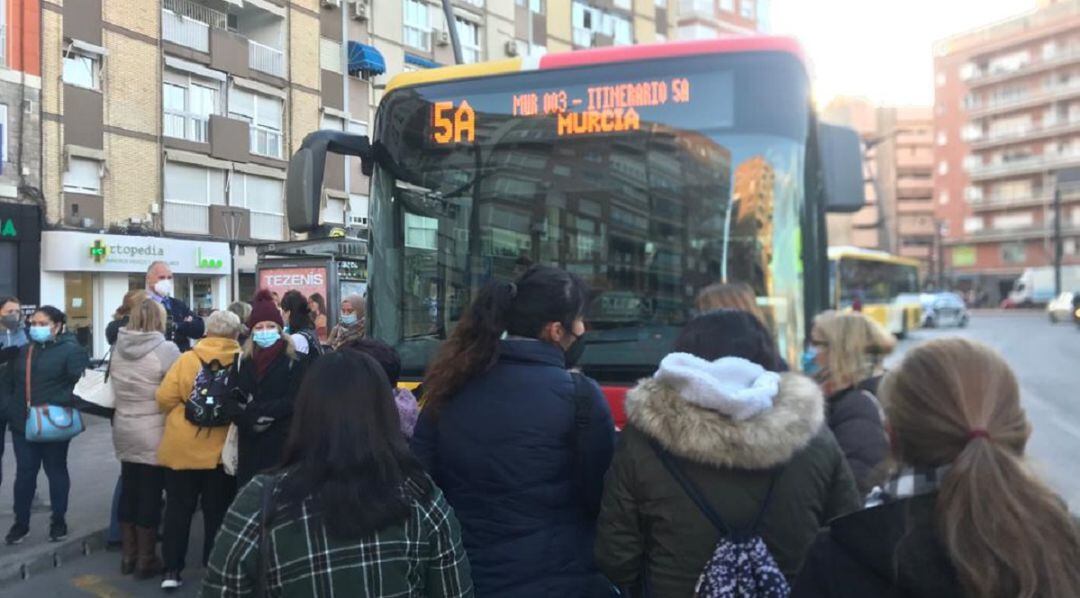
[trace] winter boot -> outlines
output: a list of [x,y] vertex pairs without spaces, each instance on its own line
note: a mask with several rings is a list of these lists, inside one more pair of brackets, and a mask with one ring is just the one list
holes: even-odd
[[138,554],[135,575],[136,579],[147,579],[157,576],[162,573],[164,566],[157,552],[157,532],[156,528],[136,527]]
[[128,523],[120,522],[121,540],[121,573],[124,575],[129,575],[135,572],[138,547],[137,543],[136,528],[134,523]]

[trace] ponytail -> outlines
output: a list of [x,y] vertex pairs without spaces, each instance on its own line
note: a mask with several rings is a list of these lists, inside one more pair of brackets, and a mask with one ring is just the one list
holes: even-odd
[[885,378],[880,392],[895,439],[894,450],[899,460],[909,465],[932,467],[950,465],[937,492],[935,529],[967,597],[1066,598],[1080,596],[1080,532],[1062,500],[1030,471],[1022,456],[1031,430],[1020,404],[1018,382],[1005,361],[990,348],[974,342],[954,338],[929,342],[909,352],[900,367]]
[[472,377],[489,369],[498,358],[498,341],[506,329],[506,315],[516,294],[516,284],[491,282],[483,287],[450,336],[438,351],[424,378],[424,403],[435,405],[456,392]]
[[1080,575],[1077,570],[1080,547],[1077,530],[1064,502],[1032,474],[1016,452],[995,442],[992,438],[977,437],[969,440],[942,481],[937,502],[937,524],[944,544],[967,596],[1063,598],[1080,595]]
[[538,338],[546,325],[554,321],[570,327],[574,320],[584,315],[588,290],[580,278],[563,270],[548,266],[533,266],[513,283],[490,282],[483,287],[450,336],[438,351],[425,376],[423,401],[425,405],[438,405],[461,389],[470,379],[487,371],[497,362],[499,341],[504,333],[527,338]]

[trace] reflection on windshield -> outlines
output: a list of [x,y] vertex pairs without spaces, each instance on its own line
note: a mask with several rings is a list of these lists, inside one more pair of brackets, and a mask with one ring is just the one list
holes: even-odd
[[[671,125],[688,115],[657,111],[655,118],[643,119],[637,131],[553,138],[548,118],[514,118],[507,114],[483,111],[484,102],[469,98],[475,114],[475,143],[431,146],[429,136],[430,103],[412,92],[398,95],[385,111],[384,136],[394,163],[391,171],[379,171],[374,182],[372,223],[375,234],[373,272],[387,286],[372,285],[376,294],[374,334],[398,346],[406,372],[420,373],[440,341],[453,330],[478,287],[491,280],[513,280],[534,263],[557,265],[582,277],[593,290],[588,316],[588,348],[581,362],[589,373],[603,380],[631,380],[652,372],[690,316],[695,295],[705,286],[721,281],[749,283],[774,330],[782,353],[790,362],[796,355],[803,317],[800,218],[802,208],[803,144],[799,135],[749,133],[730,120],[716,119],[714,127],[689,129]],[[734,86],[727,85],[727,93],[710,99],[718,105],[734,103]],[[767,128],[756,120],[751,131]],[[696,113],[693,118],[701,123],[709,119]],[[746,84],[738,91],[755,92]]]

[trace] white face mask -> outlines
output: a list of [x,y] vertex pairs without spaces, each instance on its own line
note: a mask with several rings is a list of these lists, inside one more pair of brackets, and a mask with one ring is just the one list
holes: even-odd
[[166,297],[171,297],[173,293],[173,281],[169,279],[163,279],[155,283],[154,290],[159,296]]

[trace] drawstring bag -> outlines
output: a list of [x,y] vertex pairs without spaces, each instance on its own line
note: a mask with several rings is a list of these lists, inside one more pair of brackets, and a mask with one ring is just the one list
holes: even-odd
[[37,442],[41,443],[66,441],[73,438],[85,430],[80,412],[74,408],[47,404],[35,406],[31,406],[32,384],[32,369],[33,345],[31,344],[27,351],[25,389],[25,402],[27,410],[27,418],[25,428],[25,437],[28,442]]
[[694,598],[788,598],[791,589],[760,534],[760,527],[770,504],[778,472],[772,474],[764,501],[752,525],[744,530],[733,530],[710,505],[697,485],[693,483],[679,467],[672,455],[652,440],[652,446],[665,468],[717,530],[720,537],[697,582],[694,594]]

